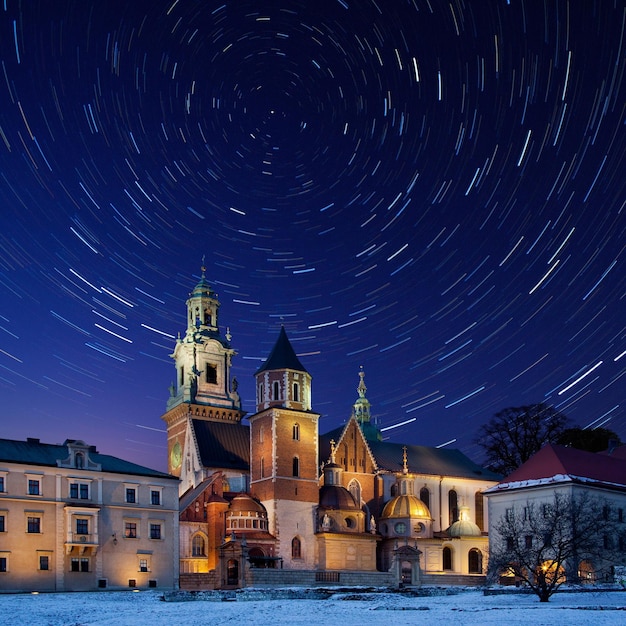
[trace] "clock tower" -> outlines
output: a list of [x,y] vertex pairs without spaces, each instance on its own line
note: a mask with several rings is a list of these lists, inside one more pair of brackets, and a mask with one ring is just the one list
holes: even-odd
[[230,374],[232,356],[237,353],[230,346],[231,336],[229,330],[222,336],[218,323],[219,302],[217,294],[212,290],[205,276],[206,267],[202,267],[201,277],[186,301],[186,330],[184,336],[179,335],[171,357],[175,361],[176,379],[171,385],[166,413],[162,417],[167,427],[168,449],[168,471],[181,478],[181,493],[197,485],[211,473],[212,468],[208,467],[198,448],[198,429],[202,427],[202,422],[218,422],[230,424],[239,424],[244,414],[237,390],[237,382]]

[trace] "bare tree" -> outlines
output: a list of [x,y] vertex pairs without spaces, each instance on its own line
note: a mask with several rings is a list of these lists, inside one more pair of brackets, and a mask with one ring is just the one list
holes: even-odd
[[593,564],[595,575],[602,576],[604,569],[618,561],[624,561],[623,549],[626,535],[617,522],[618,516],[605,499],[591,496],[586,492],[573,496],[555,492],[553,497],[541,502],[526,502],[523,506],[507,509],[506,514],[494,524],[494,532],[490,537],[490,549],[488,575],[491,581],[499,580],[502,575],[514,576],[529,586],[542,602],[547,602],[565,581],[580,582],[581,564]]
[[528,406],[506,408],[498,413],[480,429],[476,443],[485,451],[486,463],[490,469],[506,476],[515,470],[547,443],[556,443],[570,421],[567,417],[550,406],[541,403]]
[[557,441],[558,444],[592,452],[601,452],[609,449],[610,445],[621,445],[620,437],[614,431],[601,427],[590,429],[584,429],[579,427],[567,428],[562,432]]

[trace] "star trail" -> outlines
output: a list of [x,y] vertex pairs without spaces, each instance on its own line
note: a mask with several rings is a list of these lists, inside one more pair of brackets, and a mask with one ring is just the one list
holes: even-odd
[[454,445],[480,462],[474,440],[478,427],[503,408],[538,402],[550,403],[581,427],[607,427],[626,439],[624,230],[626,225],[626,6],[622,0],[494,0],[487,2],[420,0],[218,1],[192,0],[113,2],[4,0],[0,8],[0,391],[3,437],[56,442],[79,437],[105,451],[161,470],[166,465],[163,414],[174,369],[170,355],[177,335],[185,329],[185,299],[199,278],[201,264],[221,303],[219,324],[238,352],[233,365],[245,411],[254,412],[254,372],[268,355],[282,324],[313,379],[313,408],[322,414],[321,431],[333,429],[349,418],[362,364],[374,417],[390,440],[425,445]]

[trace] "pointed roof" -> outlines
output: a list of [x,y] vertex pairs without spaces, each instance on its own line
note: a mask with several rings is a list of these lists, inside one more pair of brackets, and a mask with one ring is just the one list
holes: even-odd
[[308,373],[298,358],[287,336],[284,326],[281,326],[280,334],[270,354],[264,364],[257,370],[256,375],[264,371],[288,369]]
[[530,483],[541,484],[547,481],[556,482],[576,482],[599,483],[616,486],[626,486],[626,460],[624,459],[552,444],[547,444],[516,470],[508,475],[493,491],[531,486]]

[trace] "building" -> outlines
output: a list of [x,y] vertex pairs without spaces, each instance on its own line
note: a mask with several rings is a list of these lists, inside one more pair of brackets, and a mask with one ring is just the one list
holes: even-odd
[[0,591],[80,591],[100,589],[143,588],[176,588],[178,584],[179,556],[178,551],[178,481],[175,477],[102,453],[80,440],[67,440],[61,445],[44,444],[37,439],[22,441],[0,439]]
[[177,340],[172,356],[177,371],[163,419],[167,428],[169,472],[180,477],[180,534],[181,586],[200,588],[244,586],[248,584],[307,584],[314,582],[377,584],[434,582],[467,583],[483,581],[487,546],[487,516],[483,506],[483,493],[501,477],[475,464],[458,450],[386,443],[372,418],[362,370],[359,374],[358,396],[346,425],[320,436],[312,399],[312,378],[296,354],[283,327],[268,358],[256,372],[256,413],[245,417],[230,368],[234,354],[229,330],[222,336],[218,323],[219,299],[206,280],[204,270],[186,303],[187,330]]
[[[496,528],[500,520],[517,518],[530,519],[534,515],[542,515],[545,507],[553,506],[556,496],[563,496],[568,499],[585,498],[585,507],[597,509],[602,519],[601,527],[613,529],[613,536],[597,537],[607,550],[603,556],[599,556],[600,550],[591,557],[581,554],[573,560],[565,561],[562,574],[568,581],[583,582],[594,582],[598,580],[612,580],[614,566],[626,566],[626,460],[623,446],[610,453],[593,453],[552,444],[548,444],[501,482],[484,493],[488,500],[490,541],[494,544],[513,540],[499,535]],[[535,540],[530,531],[525,539],[528,545]]]

